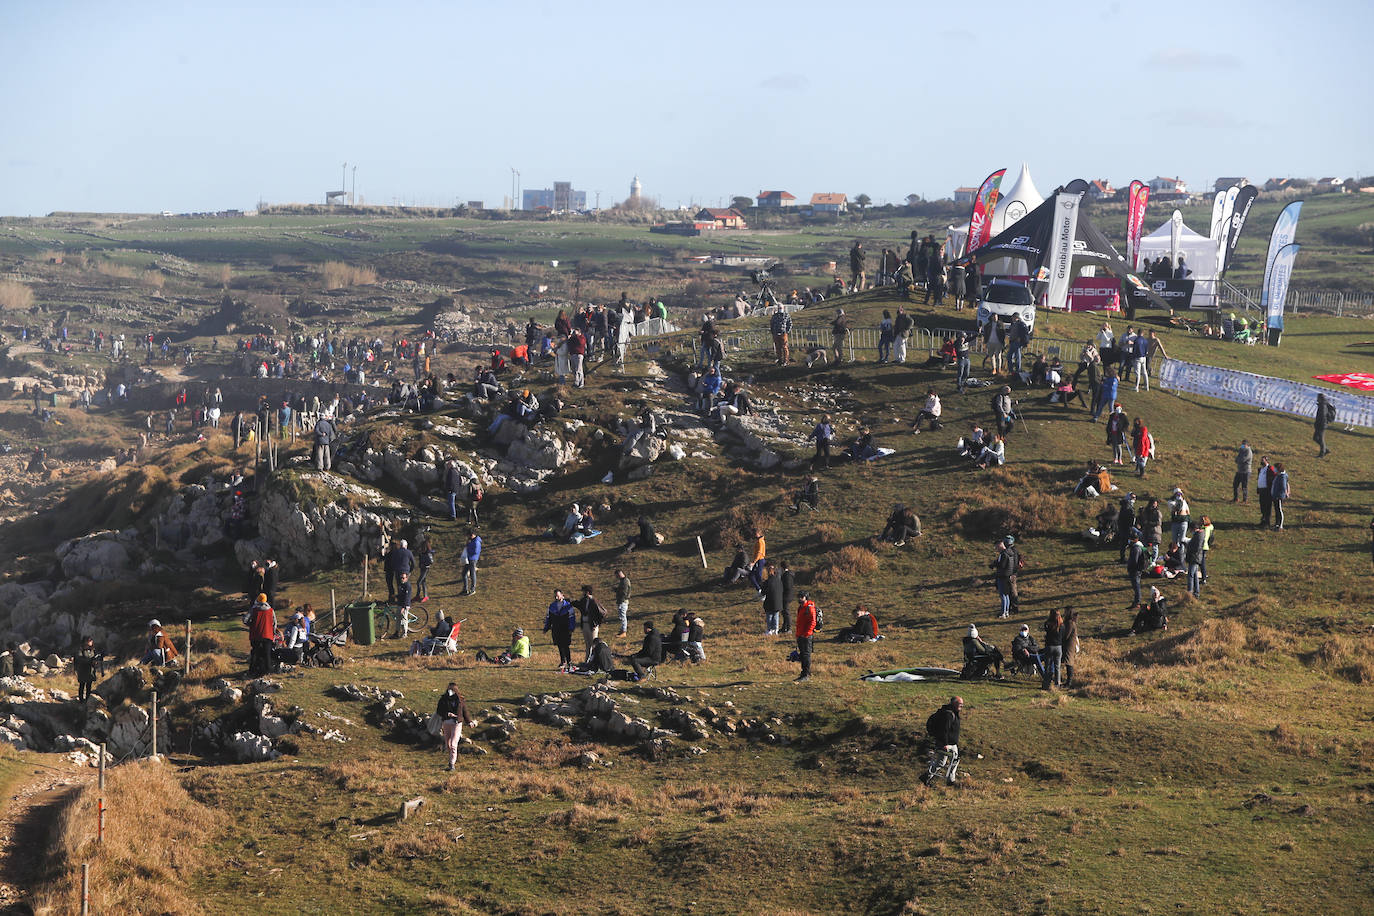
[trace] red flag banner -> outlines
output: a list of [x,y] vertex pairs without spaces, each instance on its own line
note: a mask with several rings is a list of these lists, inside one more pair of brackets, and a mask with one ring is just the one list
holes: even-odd
[[1128,213],[1127,242],[1128,260],[1133,271],[1138,269],[1139,252],[1140,242],[1150,190],[1149,185],[1135,179],[1130,186]]
[[1364,372],[1350,372],[1338,374],[1313,376],[1313,378],[1364,391],[1374,392],[1374,373]]
[[991,220],[999,195],[1000,183],[1007,170],[1004,168],[991,173],[982,184],[974,201],[969,226],[967,249],[967,254],[971,254],[987,242],[991,237]]

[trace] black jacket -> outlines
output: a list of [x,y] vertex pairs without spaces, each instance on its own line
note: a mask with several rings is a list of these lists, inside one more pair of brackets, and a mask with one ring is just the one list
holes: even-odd
[[462,695],[456,692],[451,695],[446,690],[440,697],[436,709],[435,716],[442,720],[456,719],[465,724],[471,724]]
[[1143,574],[1148,564],[1148,553],[1140,542],[1132,542],[1128,549],[1127,558],[1127,568],[1128,574],[1133,575]]
[[652,664],[660,664],[663,660],[663,648],[661,635],[655,630],[651,630],[646,633],[640,650],[637,657],[648,660]]
[[588,665],[590,670],[610,672],[614,669],[613,655],[609,646],[603,641],[598,641],[593,647]]
[[617,602],[623,602],[628,601],[631,595],[631,581],[628,576],[617,579],[615,590],[615,597]]
[[776,574],[764,581],[764,598],[763,603],[765,613],[781,613],[785,605],[784,588],[781,576]]
[[959,740],[961,727],[961,718],[958,710],[948,704],[937,711],[932,720],[931,736],[937,745],[957,745]]

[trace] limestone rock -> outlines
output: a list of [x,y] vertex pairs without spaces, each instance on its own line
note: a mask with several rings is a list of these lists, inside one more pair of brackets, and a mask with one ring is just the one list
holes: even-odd
[[69,577],[81,576],[94,581],[112,581],[127,578],[135,565],[136,549],[134,532],[101,531],[64,542],[57,547],[56,552],[64,574]]

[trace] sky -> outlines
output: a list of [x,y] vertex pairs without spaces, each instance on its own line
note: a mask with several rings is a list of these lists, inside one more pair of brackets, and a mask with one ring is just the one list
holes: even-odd
[[983,2],[973,3],[696,2],[674,4],[505,0],[189,3],[0,1],[0,216],[41,215],[52,211],[171,212],[252,208],[258,203],[319,202],[346,177],[366,203],[450,206],[469,199],[500,207],[518,169],[520,188],[543,188],[565,179],[604,207],[626,198],[634,176],[663,206],[728,204],[731,197],[779,189],[799,196],[835,191],[898,203],[911,193],[939,199],[999,168],[1027,164],[1042,193],[1072,179],[1181,177],[1198,191],[1217,179],[1374,175],[1369,37],[1374,11],[1368,0],[1316,0],[1300,5],[1259,0]]

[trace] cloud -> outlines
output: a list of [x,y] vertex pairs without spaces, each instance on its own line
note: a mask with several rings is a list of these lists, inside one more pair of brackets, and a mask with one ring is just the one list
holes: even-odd
[[1151,119],[1153,123],[1161,123],[1166,126],[1187,129],[1214,129],[1235,130],[1252,128],[1261,126],[1256,122],[1236,117],[1224,110],[1218,109],[1181,108],[1154,112]]
[[1240,66],[1240,59],[1230,54],[1208,52],[1192,48],[1166,48],[1155,51],[1146,58],[1146,65],[1165,68],[1170,70],[1187,72],[1207,70],[1232,69]]
[[781,91],[802,91],[808,86],[808,81],[805,75],[796,73],[779,73],[760,81],[759,88]]

